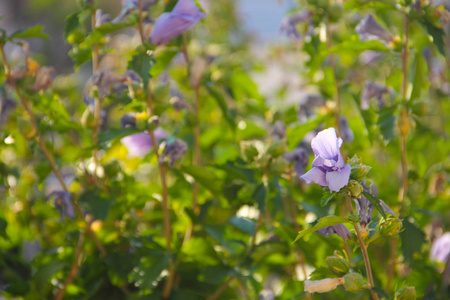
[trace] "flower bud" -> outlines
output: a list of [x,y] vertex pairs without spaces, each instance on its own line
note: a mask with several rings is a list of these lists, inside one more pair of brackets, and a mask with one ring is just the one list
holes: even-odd
[[347,260],[343,258],[336,256],[330,256],[326,258],[327,264],[328,262],[329,267],[333,272],[340,273],[348,273],[349,271],[349,264]]
[[416,299],[416,295],[415,288],[413,287],[403,287],[396,292],[395,296],[395,300],[414,300]]
[[244,159],[248,162],[252,162],[258,157],[259,153],[258,149],[252,141],[242,141],[240,144],[241,152]]
[[406,109],[403,109],[400,116],[398,123],[398,127],[401,134],[404,138],[407,135],[411,127],[411,122],[407,114]]
[[402,228],[402,221],[396,217],[394,216],[389,215],[388,214],[387,219],[382,219],[380,222],[380,234],[386,237],[393,237],[397,235],[400,231]]
[[358,274],[360,273],[354,273],[352,272],[347,274],[343,277],[344,281],[344,288],[348,291],[358,291],[362,289],[366,288],[366,283],[362,275]]
[[362,164],[361,159],[359,159],[355,154],[349,162],[351,166],[351,178],[357,181],[361,181],[365,179],[365,177],[370,170],[372,168],[370,167]]
[[153,116],[149,118],[148,123],[149,130],[153,130],[157,128],[159,125],[159,117],[157,116]]
[[348,188],[350,192],[352,197],[357,198],[359,198],[363,190],[363,188],[358,182],[354,180],[350,180],[348,187]]

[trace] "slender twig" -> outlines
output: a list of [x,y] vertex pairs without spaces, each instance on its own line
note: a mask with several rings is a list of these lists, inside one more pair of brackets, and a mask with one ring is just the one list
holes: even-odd
[[[354,225],[356,235],[362,252],[366,269],[366,271],[369,283],[370,292],[374,300],[378,300],[379,299],[377,295],[372,289],[374,286],[373,277],[369,258],[367,250],[367,247],[363,240],[359,227],[359,223],[353,222],[353,227]],[[352,205],[350,196],[346,196],[347,205],[349,209],[351,216],[352,214],[353,216],[354,212]]]
[[74,262],[73,263],[69,272],[68,278],[67,278],[62,287],[58,292],[55,298],[55,300],[62,300],[63,298],[68,285],[70,285],[74,280],[78,272],[81,262],[81,255],[85,237],[87,230],[84,230],[81,234],[77,245]]
[[229,285],[235,278],[236,277],[230,277],[214,294],[207,298],[207,300],[214,300],[218,298],[226,289]]
[[[408,62],[409,50],[408,46],[409,40],[409,25],[410,21],[407,15],[405,15],[405,37],[404,46],[402,54],[402,69],[403,73],[402,82],[402,90],[401,92],[403,105],[401,115],[401,119],[407,119],[406,103],[407,99],[408,66]],[[408,175],[407,154],[406,139],[407,131],[400,129],[401,149],[402,159],[401,157],[402,177],[402,186],[400,196],[400,206],[399,213],[402,214],[404,207],[407,192],[408,184]],[[389,294],[391,284],[395,271],[395,265],[396,259],[395,259],[398,240],[397,238],[390,243],[390,250],[389,267],[387,273],[387,282],[385,290]],[[405,124],[401,125],[405,127]]]
[[[196,123],[194,127],[194,140],[193,159],[193,163],[198,166],[200,165],[200,149],[199,145],[200,133],[199,110],[200,102],[199,84],[192,85],[191,81],[191,87],[194,92],[194,97],[195,101],[194,106],[194,110],[196,118]],[[188,51],[188,42],[186,32],[183,35],[183,44],[182,51],[185,57],[188,77],[192,76],[191,75],[191,64],[190,57]],[[193,184],[193,200],[192,198],[193,208],[194,212],[198,213],[198,193],[199,185],[196,180]]]
[[[98,157],[98,136],[100,128],[101,104],[100,100],[97,95],[94,100],[94,129],[92,135],[93,142],[94,146],[93,153],[93,180],[95,184],[97,181]],[[94,48],[92,54],[92,71],[93,75],[96,73],[99,67],[99,48],[97,43],[95,43]],[[96,17],[96,11],[92,15],[92,30],[94,30],[97,22]]]
[[[335,85],[336,92],[335,97],[335,122],[336,130],[338,135],[341,135],[340,119],[341,115],[341,104],[340,91],[340,87],[339,83],[337,79],[337,69],[336,64],[335,57],[333,53],[329,54],[331,68],[332,68]],[[327,47],[329,50],[332,46],[332,37],[330,27],[330,22],[328,17],[326,27],[326,33]]]
[[[164,231],[166,242],[166,248],[170,253],[171,249],[171,230],[168,193],[168,189],[166,179],[166,168],[164,164],[160,160],[160,156],[158,150],[158,146],[156,138],[153,130],[148,130],[151,137],[153,146],[153,150],[156,156],[160,177],[162,187],[163,191],[162,196],[162,206],[164,222]],[[169,260],[169,275],[165,283],[163,291],[163,298],[168,298],[171,292],[175,276],[175,267],[173,262]],[[147,85],[147,114],[149,118],[153,116],[154,112],[152,90],[151,82],[149,81]],[[144,40],[142,22],[142,0],[139,0],[139,14],[140,24],[138,27],[139,33],[143,44]]]

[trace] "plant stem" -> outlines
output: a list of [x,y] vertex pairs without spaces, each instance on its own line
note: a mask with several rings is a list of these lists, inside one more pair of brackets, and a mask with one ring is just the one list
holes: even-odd
[[218,298],[226,289],[229,285],[229,284],[236,278],[232,276],[217,290],[214,294],[207,298],[207,300],[214,300]]
[[[199,84],[191,85],[191,86],[194,92],[194,100],[195,98],[194,106],[194,110],[196,118],[196,123],[194,127],[194,138],[193,161],[194,165],[199,166],[200,164],[200,148],[199,144],[200,134],[199,108],[200,102]],[[185,57],[187,68],[187,72],[189,78],[191,75],[191,64],[190,57],[188,51],[188,42],[187,37],[185,32],[183,35],[183,46],[182,51]],[[196,180],[193,184],[193,197],[192,201],[193,205],[193,209],[195,213],[198,213],[198,193],[199,185]]]
[[[369,258],[367,250],[367,247],[364,242],[360,231],[359,226],[360,225],[355,222],[353,222],[353,227],[354,225],[356,235],[362,252],[366,269],[366,271],[369,283],[370,291],[371,295],[374,300],[378,300],[379,299],[377,295],[372,289],[374,286],[373,277]],[[349,209],[351,216],[352,214],[353,216],[354,212],[352,205],[350,196],[346,196],[347,205]]]
[[[408,61],[409,51],[408,47],[409,39],[409,25],[410,21],[407,15],[405,15],[405,39],[404,46],[402,54],[402,70],[403,74],[402,81],[402,90],[401,92],[403,105],[401,114],[401,118],[405,118],[407,121],[406,101],[407,103],[407,89]],[[402,185],[400,196],[400,205],[399,214],[402,214],[404,207],[407,192],[408,184],[408,175],[407,154],[406,139],[407,133],[399,127],[401,135],[401,151]],[[387,282],[385,290],[389,294],[391,284],[395,271],[395,259],[398,240],[397,238],[390,243],[390,256],[389,260],[390,264],[387,273]]]
[[[153,130],[148,130],[151,137],[153,146],[153,150],[156,156],[160,177],[162,188],[163,189],[162,196],[162,206],[164,222],[164,231],[166,242],[166,247],[167,251],[171,252],[171,230],[168,193],[168,189],[166,179],[166,169],[164,164],[160,160],[160,156],[158,150],[158,145]],[[165,283],[163,294],[163,298],[168,298],[170,295],[175,275],[175,268],[173,262],[169,260],[169,275]],[[149,119],[154,115],[153,99],[152,94],[152,88],[150,80],[147,85],[147,113]],[[139,0],[139,23],[138,28],[142,43],[144,42],[143,28],[142,23],[142,0]]]
[[[336,130],[339,137],[341,134],[340,122],[341,114],[341,107],[340,90],[340,86],[338,81],[337,80],[337,71],[335,57],[333,53],[330,53],[329,57],[334,79],[336,92],[335,97],[335,122]],[[332,46],[332,37],[330,27],[330,23],[329,18],[327,19],[326,30],[327,47],[329,50]]]
[[[97,97],[95,97],[94,102],[94,130],[92,136],[94,146],[93,153],[93,162],[94,166],[93,173],[93,179],[95,185],[97,182],[98,154],[98,135],[100,127],[101,105],[100,99]],[[98,45],[96,42],[94,45],[94,49],[92,53],[92,70],[93,76],[97,72],[99,64],[99,50]],[[94,30],[96,26],[96,12],[94,11],[92,18],[92,30]]]
[[80,267],[81,261],[82,248],[83,246],[86,233],[87,229],[81,233],[76,250],[75,257],[74,261],[69,272],[68,278],[67,278],[62,287],[58,292],[55,298],[55,300],[62,300],[63,298],[68,285],[70,285],[74,280]]

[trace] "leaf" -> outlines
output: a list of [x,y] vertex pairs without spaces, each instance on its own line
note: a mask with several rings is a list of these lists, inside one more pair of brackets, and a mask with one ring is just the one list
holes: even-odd
[[9,239],[6,233],[7,223],[8,222],[4,219],[0,217],[0,236],[3,237],[3,238],[8,240]]
[[167,67],[172,60],[175,55],[178,54],[178,50],[175,48],[169,48],[162,51],[155,53],[154,59],[155,63],[151,69],[150,73],[152,77],[156,77],[160,75]]
[[260,212],[265,212],[266,200],[267,195],[267,191],[265,186],[264,183],[259,183],[255,189],[251,197],[251,199],[257,202],[260,210],[262,211]]
[[349,41],[345,41],[341,43],[336,45],[329,49],[329,53],[349,54],[358,55],[363,52],[369,50],[381,52],[390,52],[390,49],[382,43],[378,41],[365,41],[361,42],[357,36],[354,36],[354,39]]
[[72,59],[74,63],[74,68],[76,69],[80,66],[89,61],[92,59],[92,54],[91,49],[79,49],[78,47],[74,47],[69,51],[69,55]]
[[420,24],[425,28],[429,35],[431,35],[433,39],[433,42],[436,46],[439,52],[444,56],[446,56],[445,45],[444,39],[445,33],[442,29],[435,26],[430,22],[430,21],[426,20],[425,21],[421,21]]
[[129,22],[123,23],[125,22],[117,23],[111,23],[107,22],[94,29],[79,46],[81,50],[82,49],[86,49],[91,47],[96,43],[100,42],[102,38],[109,34],[113,33],[119,30],[135,25],[134,22]]
[[142,258],[140,264],[133,269],[133,273],[131,275],[132,279],[135,283],[136,286],[142,289],[152,289],[155,287],[154,283],[160,278],[161,274],[164,270],[168,268],[169,264],[169,258],[167,255],[156,253],[151,253],[153,254]]
[[207,167],[201,167],[193,165],[188,166],[183,166],[180,168],[181,172],[185,173],[193,177],[196,181],[207,189],[211,191],[213,194],[218,195],[221,193],[222,187],[222,183],[215,173]]
[[322,205],[320,206],[326,206],[330,200],[331,201],[337,194],[337,192],[335,192],[325,191],[323,194],[320,204]]
[[428,89],[430,83],[428,77],[428,68],[427,63],[425,57],[422,53],[418,52],[417,51],[414,61],[412,69],[413,78],[412,80],[413,86],[410,97],[410,101],[414,101],[416,99],[420,97],[422,91]]
[[112,128],[106,131],[99,134],[98,137],[98,141],[101,148],[106,148],[109,142],[115,139],[124,137],[132,134],[139,133],[140,131],[136,129],[129,127],[127,128]]
[[240,121],[237,132],[237,139],[240,140],[244,140],[260,138],[265,137],[267,133],[265,129],[253,123],[245,121]]
[[377,123],[379,125],[381,133],[385,141],[389,142],[390,141],[394,138],[396,125],[396,118],[395,113],[396,107],[388,107],[390,108],[386,108],[382,109],[379,117]]
[[421,228],[416,225],[414,219],[410,218],[405,218],[403,221],[403,226],[404,230],[400,233],[400,237],[402,242],[401,249],[404,257],[410,264],[413,260],[414,253],[420,253],[422,246],[425,242],[425,235],[421,229]]
[[298,240],[305,236],[314,232],[318,230],[326,227],[344,223],[349,223],[350,221],[346,218],[338,216],[328,216],[320,219],[314,226],[299,232],[296,238],[293,242],[294,243]]
[[210,85],[212,84],[207,84],[206,87],[208,91],[213,98],[217,103],[222,112],[223,115],[225,119],[230,126],[233,130],[236,129],[236,125],[235,121],[236,117],[236,112],[229,109],[225,99],[223,95],[221,94]]
[[373,287],[372,290],[376,293],[384,298],[389,299],[389,296],[382,288],[378,287]]
[[379,212],[385,219],[386,217],[386,215],[383,209],[380,204],[380,200],[369,193],[365,191],[362,192],[362,193],[372,204]]
[[88,190],[81,195],[78,202],[83,208],[87,209],[90,214],[96,219],[105,220],[108,214],[109,209],[111,202],[102,195],[96,189]]
[[11,40],[21,38],[40,38],[47,39],[51,36],[41,31],[45,28],[44,27],[43,25],[36,25],[34,26],[29,28],[16,31],[16,32],[9,36],[9,40]]
[[66,264],[64,262],[57,260],[52,260],[47,264],[39,268],[37,272],[34,274],[34,278],[35,278],[38,285],[39,286],[43,286],[48,283],[49,280],[59,271],[64,268]]
[[250,235],[254,235],[256,231],[256,223],[253,221],[249,219],[241,217],[232,217],[227,221],[230,223],[235,226],[240,230]]
[[298,145],[302,140],[306,134],[316,129],[321,123],[326,121],[332,117],[332,115],[323,115],[315,118],[316,119],[311,120],[306,123],[299,125],[294,126],[287,129],[287,137],[289,150],[292,150],[298,146]]
[[151,78],[150,73],[151,68],[154,64],[154,60],[153,55],[149,54],[143,47],[139,47],[128,63],[128,69],[134,71],[139,74],[143,81],[144,86],[144,90],[147,91],[147,85],[150,78]]

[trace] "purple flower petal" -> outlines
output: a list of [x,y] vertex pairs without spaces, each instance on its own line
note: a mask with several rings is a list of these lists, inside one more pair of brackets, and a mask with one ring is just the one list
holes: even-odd
[[318,133],[316,137],[312,140],[311,145],[313,150],[316,155],[321,157],[325,159],[336,159],[340,153],[339,149],[342,144],[342,139],[336,137],[336,132],[334,128],[328,128]]
[[304,180],[308,183],[314,182],[322,186],[327,186],[326,176],[326,172],[316,167],[313,167],[312,169],[302,176],[300,178]]
[[430,259],[441,263],[445,263],[450,256],[450,232],[446,232],[440,237],[434,240],[433,243],[430,253]]
[[330,191],[339,191],[340,189],[348,184],[351,170],[351,167],[352,166],[348,165],[343,168],[336,171],[328,172],[326,172],[326,181]]
[[193,0],[179,0],[171,13],[163,13],[156,21],[152,32],[150,36],[150,39],[153,44],[160,45],[168,43],[173,38],[181,34],[195,26],[199,20],[206,16],[206,14],[202,12]]
[[[149,133],[145,132],[139,133],[127,136],[121,139],[122,144],[127,148],[129,157],[138,157],[142,158],[153,150],[153,144],[152,139]],[[161,128],[157,128],[154,132],[155,138],[157,142],[167,137],[167,133]]]

